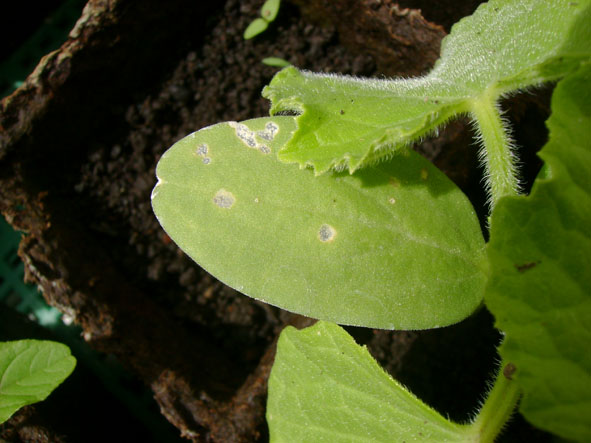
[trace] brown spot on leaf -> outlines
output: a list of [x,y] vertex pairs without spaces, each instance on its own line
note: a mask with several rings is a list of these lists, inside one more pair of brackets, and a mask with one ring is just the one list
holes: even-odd
[[509,380],[512,380],[512,375],[516,373],[517,367],[512,363],[507,363],[504,367],[502,373],[503,371],[503,376]]
[[539,264],[541,262],[537,261],[539,262],[530,262],[519,265],[516,264],[515,267],[520,273],[522,273],[533,268]]

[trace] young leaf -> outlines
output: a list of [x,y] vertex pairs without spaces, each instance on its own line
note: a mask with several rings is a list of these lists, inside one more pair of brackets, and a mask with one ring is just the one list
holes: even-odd
[[491,280],[487,288],[486,303],[495,316],[498,327],[507,334],[500,351],[506,361],[512,362],[517,369],[514,377],[524,390],[521,411],[534,425],[569,439],[591,442],[591,355],[588,350],[591,339],[591,219],[591,144],[589,134],[591,126],[591,65],[587,64],[575,75],[570,75],[559,83],[552,98],[552,115],[548,121],[550,140],[540,153],[546,164],[548,178],[537,180],[530,196],[501,199],[492,216],[488,254],[492,268]]
[[69,348],[62,344],[48,341],[26,340],[9,342],[0,342],[0,423],[4,422],[16,411],[23,406],[44,400],[74,369],[76,362],[75,358],[71,356]]
[[274,21],[278,13],[280,5],[280,0],[267,0],[264,4],[261,10],[261,17],[267,21],[270,22]]
[[297,119],[298,131],[279,153],[280,160],[313,166],[318,175],[332,168],[346,167],[352,172],[362,166],[380,159],[430,133],[447,120],[460,113],[481,114],[482,103],[493,102],[505,93],[559,78],[571,71],[591,55],[591,2],[587,0],[575,1],[522,0],[516,1],[492,0],[478,8],[473,15],[458,22],[442,43],[441,58],[429,74],[421,78],[391,80],[363,79],[299,71],[291,67],[277,74],[262,94],[272,101],[271,114],[292,110],[300,113]]
[[413,151],[355,175],[340,174],[315,177],[313,173],[277,161],[275,154],[292,136],[295,126],[294,117],[270,117],[251,120],[243,123],[221,123],[196,132],[178,142],[162,156],[157,168],[158,183],[153,191],[152,205],[159,222],[174,241],[201,266],[217,278],[247,295],[293,312],[338,323],[389,329],[421,329],[448,325],[466,318],[481,302],[487,273],[483,239],[477,219],[469,202],[460,190],[428,161]]
[[262,60],[262,63],[269,66],[283,68],[291,65],[292,64],[282,58],[274,57],[267,57]]
[[287,327],[281,334],[277,347],[277,352],[269,380],[269,392],[267,404],[267,420],[270,432],[270,440],[274,442],[381,442],[404,441],[447,442],[476,441],[466,437],[472,431],[468,426],[458,425],[447,420],[423,403],[387,374],[370,355],[366,348],[358,345],[342,328],[330,323],[319,322],[313,326],[303,330]]
[[257,18],[251,22],[244,32],[243,37],[246,40],[250,39],[263,32],[267,29],[269,22],[261,18]]

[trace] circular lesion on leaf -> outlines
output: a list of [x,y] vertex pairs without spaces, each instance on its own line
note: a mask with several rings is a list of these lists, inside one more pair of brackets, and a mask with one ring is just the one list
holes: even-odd
[[236,200],[232,193],[222,188],[218,191],[216,193],[213,198],[213,203],[219,207],[225,209],[230,209],[234,204]]
[[322,242],[329,242],[333,241],[336,236],[337,232],[334,227],[328,224],[322,224],[318,232],[318,239]]

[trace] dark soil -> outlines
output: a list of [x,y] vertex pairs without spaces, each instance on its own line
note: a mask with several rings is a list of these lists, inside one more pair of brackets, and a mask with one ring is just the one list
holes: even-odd
[[[15,227],[27,233],[20,250],[30,280],[42,288],[47,301],[74,317],[82,327],[85,340],[94,348],[117,357],[135,377],[151,388],[164,416],[186,437],[198,441],[266,441],[264,414],[266,383],[278,334],[286,324],[308,325],[311,321],[255,301],[216,281],[185,256],[161,229],[151,211],[150,192],[155,183],[154,168],[160,156],[175,141],[199,128],[221,121],[246,119],[268,114],[268,104],[259,94],[277,70],[259,62],[267,56],[282,57],[300,68],[361,76],[414,75],[427,71],[437,57],[440,41],[453,22],[472,11],[478,2],[419,2],[427,22],[417,10],[402,10],[416,3],[368,0],[311,1],[284,2],[278,20],[261,36],[245,42],[241,33],[258,13],[260,0],[215,2],[169,1],[165,10],[156,0],[139,2],[91,0],[85,21],[59,52],[46,59],[37,73],[2,104],[0,148],[0,211]],[[487,311],[482,310],[466,321],[446,329],[418,332],[396,332],[349,328],[359,342],[366,343],[379,362],[417,395],[452,419],[466,420],[477,405],[496,364],[495,347],[501,340]],[[475,152],[465,121],[453,122],[442,135],[417,147],[464,189],[478,208],[484,207]],[[521,124],[515,135],[531,156],[545,142],[539,131],[548,108],[545,100],[534,97],[517,99]],[[506,438],[517,442],[521,433],[532,441],[531,429],[518,419]],[[108,409],[96,414],[96,428],[110,422],[112,414]],[[0,429],[0,437],[28,420],[22,418]],[[91,429],[85,441],[94,441]]]

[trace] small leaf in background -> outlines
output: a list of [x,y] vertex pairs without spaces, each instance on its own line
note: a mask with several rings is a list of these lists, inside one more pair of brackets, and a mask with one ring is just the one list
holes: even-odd
[[591,70],[589,62],[578,72],[562,80],[556,88],[552,100],[552,115],[548,121],[550,140],[540,153],[546,164],[546,178],[536,180],[530,196],[502,198],[492,215],[490,240],[488,250],[492,271],[485,302],[495,316],[498,327],[507,334],[500,351],[504,359],[513,363],[517,369],[515,379],[522,387],[524,394],[520,408],[524,416],[536,426],[566,438],[581,441],[591,441],[591,139],[591,97],[590,92]]
[[262,63],[269,66],[283,68],[291,65],[292,64],[282,58],[274,57],[267,57],[262,60]]
[[483,238],[478,221],[467,198],[451,181],[428,161],[413,151],[352,176],[346,173],[316,177],[313,172],[279,162],[275,153],[293,136],[295,118],[282,116],[219,124],[205,128],[182,139],[163,155],[157,167],[158,182],[153,192],[152,206],[159,222],[173,240],[202,267],[223,282],[247,295],[293,312],[338,323],[389,329],[420,329],[444,326],[460,321],[472,313],[481,303],[487,274]]
[[0,423],[4,422],[15,412],[23,406],[44,400],[50,393],[68,377],[75,367],[76,362],[68,347],[62,344],[48,341],[26,340],[20,340],[11,342],[0,342]]
[[360,346],[340,327],[331,323],[320,322],[302,331],[288,326],[281,334],[277,347],[277,352],[269,380],[269,392],[267,404],[267,418],[272,442],[385,442],[400,441],[449,442],[468,441],[466,436],[472,429],[448,421],[413,395],[386,373],[371,356],[365,347]]
[[276,17],[278,13],[280,5],[280,0],[267,0],[264,4],[261,10],[261,17],[271,23]]
[[577,67],[578,63],[591,55],[591,4],[590,0],[572,1],[525,0],[515,1],[493,0],[479,7],[473,15],[458,22],[442,43],[441,57],[429,74],[421,78],[389,80],[375,79],[360,79],[330,74],[316,74],[289,68],[277,74],[262,94],[272,102],[271,114],[292,110],[301,114],[297,119],[298,132],[279,153],[280,160],[313,167],[320,174],[332,168],[348,168],[351,172],[385,157],[434,131],[452,117],[467,112],[479,104],[482,97],[498,98],[503,94],[547,81],[555,81]]
[[257,18],[252,21],[244,32],[243,37],[246,40],[250,39],[263,32],[267,29],[269,22],[261,18]]

